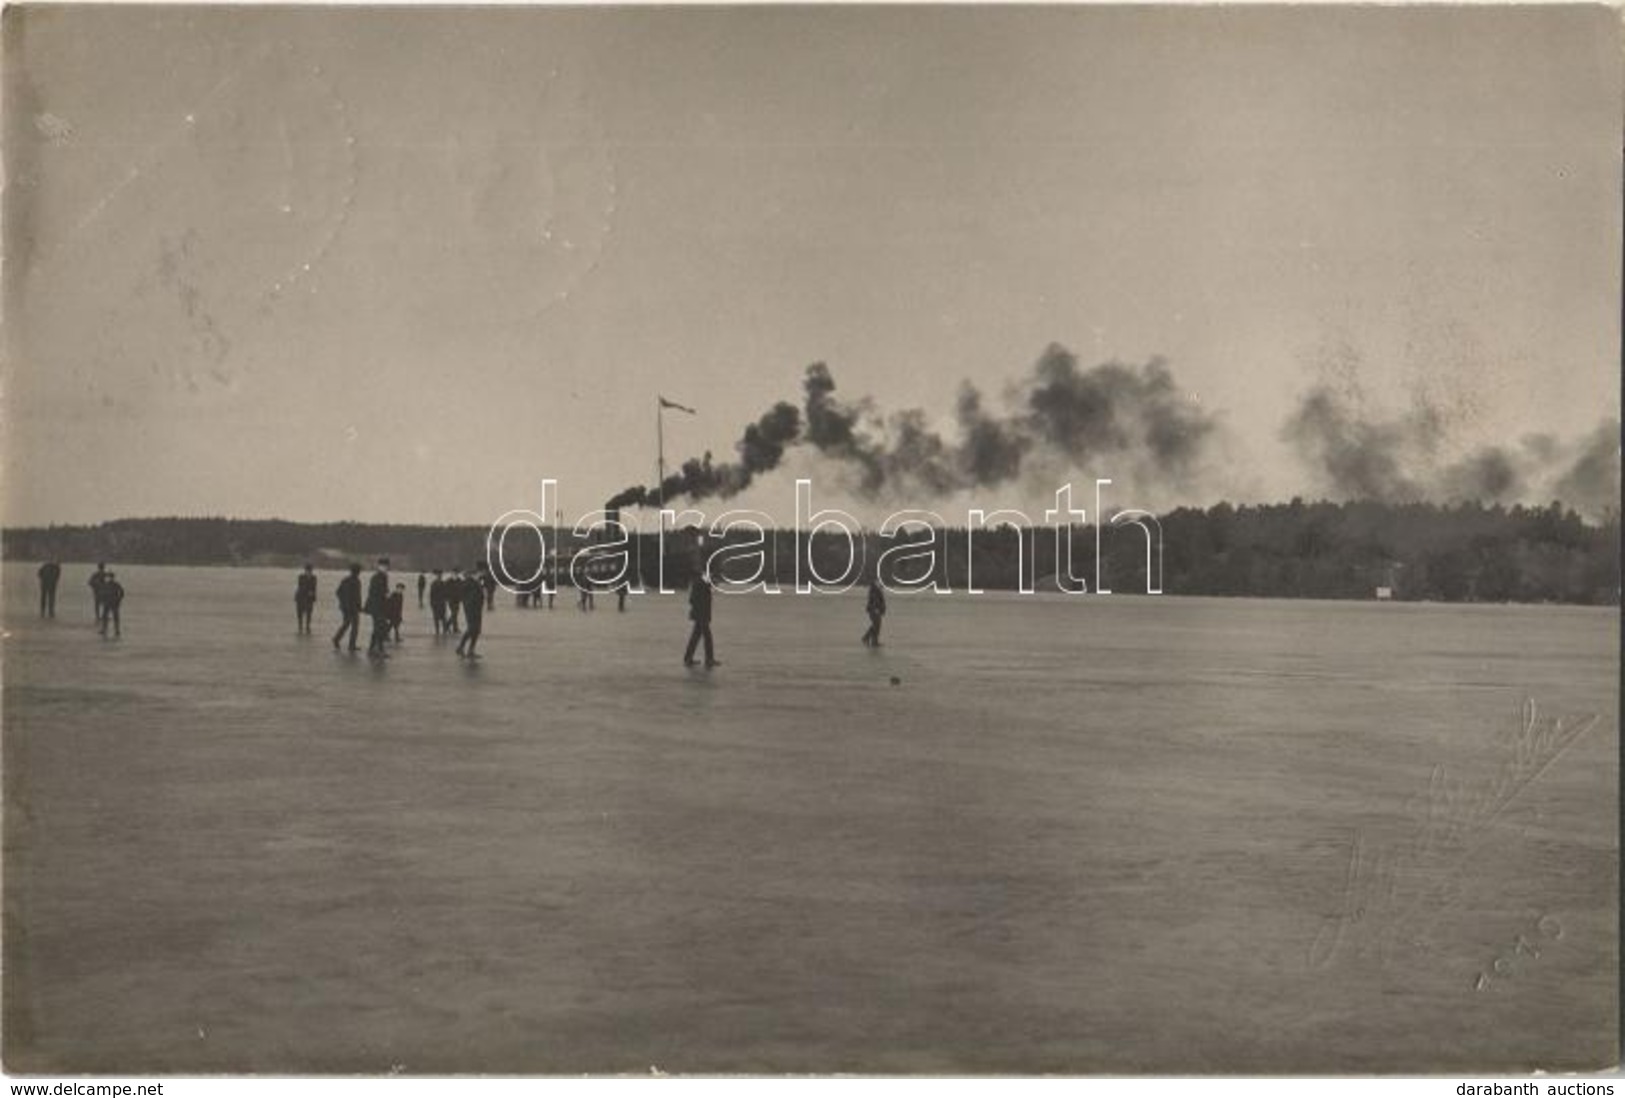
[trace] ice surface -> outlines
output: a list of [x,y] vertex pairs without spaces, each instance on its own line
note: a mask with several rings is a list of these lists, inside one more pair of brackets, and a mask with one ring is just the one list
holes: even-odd
[[597,612],[522,610],[500,594],[475,665],[433,640],[409,573],[406,638],[383,666],[331,650],[336,574],[323,574],[314,637],[294,635],[293,571],[116,567],[127,590],[122,641],[96,637],[83,564],[65,567],[56,622],[38,622],[32,565],[6,563],[4,668],[6,1067],[15,1072],[450,1072],[1340,1072],[1596,1067],[1615,1058],[1617,939],[1617,612],[1598,609],[999,594],[893,597],[881,650],[862,648],[863,596],[719,596],[715,626],[721,669],[684,669],[685,597],[599,598]]

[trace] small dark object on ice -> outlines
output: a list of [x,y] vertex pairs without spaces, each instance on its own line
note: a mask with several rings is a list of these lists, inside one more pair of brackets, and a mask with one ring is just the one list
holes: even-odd
[[890,677],[890,684],[893,686],[897,686],[901,685],[901,678],[895,675]]

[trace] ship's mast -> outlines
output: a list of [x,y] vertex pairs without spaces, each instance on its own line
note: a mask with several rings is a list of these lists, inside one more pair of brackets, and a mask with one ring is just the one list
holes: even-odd
[[[663,413],[668,408],[673,408],[691,415],[697,414],[694,408],[668,400],[662,395],[657,394],[657,470],[656,493],[658,500],[657,506],[664,510],[664,497],[663,488],[665,477],[664,447],[663,440]],[[661,527],[663,533],[663,518],[661,518]]]

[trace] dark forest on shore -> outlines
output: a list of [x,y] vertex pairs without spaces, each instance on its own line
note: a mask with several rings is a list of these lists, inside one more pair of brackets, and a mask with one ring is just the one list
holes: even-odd
[[[1162,591],[1172,595],[1371,599],[1383,587],[1399,600],[1616,604],[1619,600],[1619,533],[1617,517],[1591,524],[1556,502],[1545,507],[1511,506],[1305,502],[1296,498],[1291,503],[1178,508],[1160,516]],[[161,565],[297,567],[308,561],[327,569],[388,554],[399,572],[470,566],[486,556],[486,528],[170,517],[116,520],[96,525],[4,529],[0,552],[9,560]],[[935,577],[952,589],[1015,590],[1020,584],[1019,560],[1025,552],[1033,587],[1055,591],[1059,549],[1054,528],[938,529]],[[1101,531],[1101,578],[1114,594],[1146,590],[1146,535],[1133,525]],[[788,585],[794,579],[795,531],[767,532],[765,578]],[[1071,571],[1095,590],[1095,529],[1090,525],[1073,528]],[[812,541],[811,558],[822,576],[839,575],[847,551],[839,535],[821,535]],[[538,557],[535,538],[520,529],[507,542],[508,565],[515,576],[531,573]],[[651,580],[660,550],[654,534],[634,535],[632,551]],[[667,557],[693,558],[688,538],[668,533]],[[890,542],[866,532],[865,558],[871,565]],[[724,574],[735,576],[751,571],[755,564],[735,550]],[[688,568],[668,565],[667,577],[682,583]],[[918,561],[903,570],[910,579],[922,571]]]

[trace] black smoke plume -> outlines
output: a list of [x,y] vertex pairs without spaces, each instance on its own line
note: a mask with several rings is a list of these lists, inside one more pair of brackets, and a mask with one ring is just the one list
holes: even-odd
[[1376,422],[1364,416],[1351,400],[1325,386],[1317,386],[1304,396],[1282,432],[1329,490],[1344,497],[1397,502],[1417,501],[1423,497],[1423,487],[1408,474],[1427,435],[1424,419],[1407,417]]
[[1316,487],[1341,500],[1367,499],[1390,503],[1417,502],[1545,503],[1556,500],[1592,519],[1617,511],[1620,481],[1620,427],[1617,420],[1605,421],[1578,443],[1565,443],[1549,435],[1530,435],[1515,445],[1485,445],[1455,460],[1443,461],[1445,415],[1425,400],[1402,415],[1376,416],[1364,412],[1357,390],[1351,396],[1320,384],[1304,395],[1282,431],[1315,475]]
[[1161,358],[1136,367],[1113,362],[1082,370],[1072,352],[1052,344],[1009,396],[1005,413],[989,412],[979,390],[962,383],[955,407],[956,437],[947,437],[932,428],[924,410],[911,408],[885,416],[868,399],[849,402],[839,398],[833,374],[824,362],[813,363],[804,371],[802,407],[781,402],[745,430],[735,449],[739,460],[717,464],[710,454],[688,460],[658,487],[633,486],[616,495],[606,506],[658,506],[678,498],[731,497],[780,463],[788,447],[804,444],[846,473],[849,487],[863,498],[937,499],[955,492],[1010,483],[1037,469],[1080,468],[1091,462],[1111,462],[1110,471],[1166,484],[1184,485],[1196,474],[1206,442],[1216,428],[1212,417],[1182,395]]
[[1621,433],[1619,420],[1607,420],[1601,424],[1570,453],[1571,459],[1553,487],[1553,497],[1563,501],[1584,515],[1596,517],[1618,514],[1621,488]]
[[1111,362],[1086,371],[1080,370],[1075,355],[1053,344],[1035,366],[1036,383],[1026,398],[1029,412],[1022,425],[1036,441],[1068,456],[1078,465],[1136,455],[1147,458],[1153,470],[1164,478],[1182,482],[1193,474],[1204,445],[1215,427],[1212,417],[1181,396],[1165,361],[1159,357],[1137,368]]
[[772,470],[781,462],[786,447],[796,441],[801,429],[800,410],[788,403],[780,401],[754,423],[747,426],[735,447],[739,461],[715,465],[709,450],[701,458],[684,461],[676,473],[668,476],[655,487],[631,486],[612,497],[605,505],[606,510],[630,506],[659,506],[669,501],[684,498],[698,499],[713,496],[730,497],[747,488],[757,475]]

